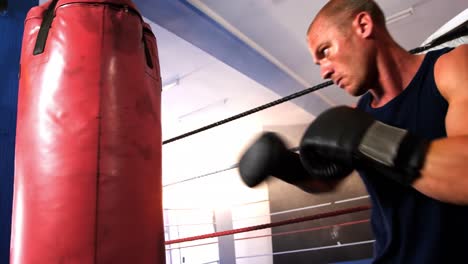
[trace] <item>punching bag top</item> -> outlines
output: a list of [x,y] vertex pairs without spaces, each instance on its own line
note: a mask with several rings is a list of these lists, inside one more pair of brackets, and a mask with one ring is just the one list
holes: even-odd
[[[72,0],[52,0],[47,3],[33,8],[29,10],[27,17],[29,19],[34,18],[38,18],[43,19],[43,13],[55,2],[57,3],[52,7],[51,7],[54,11],[64,5],[71,4],[105,4],[112,5],[118,7],[123,8],[127,7],[129,10],[133,10],[141,17],[134,3],[130,0],[80,0],[76,1]],[[6,0],[0,0],[1,1],[8,1]]]
[[[52,24],[53,19],[55,15],[56,9],[62,6],[69,4],[95,4],[108,5],[113,6],[117,8],[121,8],[131,12],[139,16],[143,22],[141,15],[131,0],[83,0],[79,1],[69,0],[52,0],[47,4],[43,5],[43,8],[31,9],[28,15],[29,18],[39,17],[43,17],[40,29],[37,37],[33,55],[38,55],[43,53],[45,48],[46,43],[49,30]],[[148,59],[148,54],[147,59],[148,66],[152,67],[152,63]],[[145,44],[145,51],[147,50],[146,43]],[[7,1],[5,0],[0,0],[1,1]]]

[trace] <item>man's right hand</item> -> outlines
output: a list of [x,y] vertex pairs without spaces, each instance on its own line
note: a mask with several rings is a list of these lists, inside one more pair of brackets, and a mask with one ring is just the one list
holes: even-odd
[[[306,171],[303,165],[299,154],[289,150],[283,140],[277,134],[268,132],[261,135],[243,154],[239,162],[239,171],[242,179],[247,186],[253,187],[262,182],[270,176],[273,176],[293,185],[309,193],[314,193],[331,191],[341,179],[350,174],[352,170],[317,158],[312,165],[311,161],[307,163],[308,167]],[[330,172],[334,177],[325,178],[314,174],[314,171],[325,171]]]

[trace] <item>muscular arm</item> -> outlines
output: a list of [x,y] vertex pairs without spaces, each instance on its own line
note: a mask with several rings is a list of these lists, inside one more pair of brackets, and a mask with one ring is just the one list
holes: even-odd
[[452,203],[468,205],[468,45],[462,45],[441,57],[436,63],[434,72],[436,83],[441,93],[448,102],[449,107],[446,119],[447,138],[436,140],[431,143],[426,157],[425,164],[421,172],[421,177],[413,183],[413,187],[423,193],[436,199]]

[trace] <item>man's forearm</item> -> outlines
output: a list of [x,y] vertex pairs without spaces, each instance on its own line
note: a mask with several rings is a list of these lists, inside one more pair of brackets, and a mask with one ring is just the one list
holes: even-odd
[[432,198],[446,202],[459,204],[468,205],[468,136],[456,136],[435,140],[431,143],[421,172],[421,176],[413,183],[413,187],[422,193]]

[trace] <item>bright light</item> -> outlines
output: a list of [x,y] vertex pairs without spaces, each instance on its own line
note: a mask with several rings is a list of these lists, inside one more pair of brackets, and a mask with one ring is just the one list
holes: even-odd
[[162,90],[163,92],[168,90],[173,87],[179,85],[179,84],[180,79],[179,78],[175,78],[175,79],[169,81],[165,83],[163,83],[162,88]]
[[411,7],[409,8],[404,10],[387,17],[386,19],[386,23],[389,24],[391,24],[401,20],[410,16],[414,14],[414,10],[413,7]]

